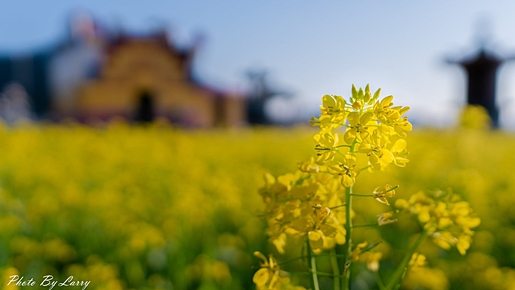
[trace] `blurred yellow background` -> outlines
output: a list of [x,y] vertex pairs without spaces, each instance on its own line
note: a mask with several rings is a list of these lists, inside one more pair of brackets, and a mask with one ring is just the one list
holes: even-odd
[[[147,127],[131,126],[116,120],[105,127],[87,127],[77,124],[1,127],[0,133],[0,266],[5,286],[13,273],[40,281],[44,275],[51,275],[62,281],[71,276],[78,280],[91,280],[90,289],[252,289],[252,277],[258,262],[252,255],[253,251],[273,252],[266,239],[263,222],[258,217],[263,207],[257,189],[263,185],[262,176],[266,171],[276,175],[294,171],[298,162],[307,160],[314,154],[311,128],[262,128],[234,130],[184,131],[161,122]],[[419,251],[428,257],[428,268],[408,273],[403,289],[509,289],[515,285],[515,254],[515,213],[515,181],[513,177],[515,138],[512,134],[471,129],[440,130],[418,129],[409,138],[410,163],[402,170],[392,169],[386,174],[365,173],[356,188],[357,192],[370,192],[378,184],[401,184],[396,196],[405,198],[419,190],[449,187],[469,201],[482,221],[467,257],[454,250],[448,253],[426,242]],[[399,223],[355,232],[354,241],[383,236],[386,261],[395,260],[392,250],[405,248],[416,228],[413,222],[401,219]],[[385,205],[362,202],[358,199],[355,206],[357,224],[374,221]],[[388,272],[393,266],[387,261],[380,270]]]

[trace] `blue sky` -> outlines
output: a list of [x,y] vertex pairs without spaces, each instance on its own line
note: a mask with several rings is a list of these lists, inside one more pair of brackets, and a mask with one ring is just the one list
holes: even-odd
[[[173,39],[183,45],[191,44],[196,34],[203,33],[205,40],[199,51],[196,66],[197,73],[208,81],[229,89],[244,90],[248,84],[244,74],[251,69],[267,69],[272,83],[280,89],[291,91],[296,98],[276,100],[270,104],[270,109],[275,115],[290,116],[297,114],[308,117],[316,112],[323,94],[349,95],[351,83],[363,87],[369,82],[373,88],[382,87],[384,95],[393,93],[396,103],[412,107],[411,117],[416,123],[443,126],[453,126],[459,110],[465,101],[465,81],[463,71],[444,62],[445,57],[457,58],[474,52],[479,31],[487,31],[489,35],[488,46],[503,55],[515,55],[515,1],[438,1],[377,1],[363,0],[359,1],[329,0],[324,1],[282,0],[199,0],[186,1],[76,0],[53,0],[37,1],[4,1],[0,13],[0,52],[29,51],[59,40],[64,36],[66,20],[72,11],[82,9],[91,12],[95,18],[108,25],[117,25],[129,31],[143,31],[163,25],[168,28]],[[515,64],[507,63],[499,72],[498,102],[501,107],[501,122],[504,127],[515,129]]]

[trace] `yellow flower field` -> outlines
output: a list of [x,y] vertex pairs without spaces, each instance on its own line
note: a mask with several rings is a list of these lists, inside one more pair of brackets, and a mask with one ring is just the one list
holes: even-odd
[[[155,124],[149,127],[133,127],[120,122],[114,122],[106,127],[93,128],[74,124],[58,125],[30,125],[0,129],[0,265],[2,289],[32,289],[21,285],[32,278],[37,288],[47,279],[80,289],[242,289],[254,289],[252,279],[260,261],[252,255],[254,251],[272,253],[281,262],[293,257],[289,250],[281,256],[267,240],[264,221],[259,218],[264,206],[257,190],[264,185],[263,177],[268,171],[275,176],[295,171],[299,162],[309,160],[315,153],[314,130],[309,127],[198,131],[183,131],[164,124]],[[384,174],[363,172],[355,192],[371,192],[381,183],[401,184],[391,202],[400,198],[407,199],[421,190],[450,188],[469,203],[481,220],[465,257],[455,249],[445,251],[429,242],[424,242],[419,250],[427,259],[426,263],[407,272],[402,289],[515,289],[515,153],[515,134],[474,130],[436,130],[415,128],[408,138],[410,162],[403,169],[391,168]],[[408,218],[400,216],[397,223],[355,230],[353,240],[358,243],[366,237],[377,237],[383,255],[379,271],[384,276],[391,274],[418,225]],[[354,220],[358,225],[377,221],[377,213],[389,211],[388,205],[356,199]],[[363,270],[352,288],[363,289],[370,279]],[[295,272],[303,262],[295,261],[281,267]],[[292,278],[301,284],[305,282],[305,275],[292,273]]]

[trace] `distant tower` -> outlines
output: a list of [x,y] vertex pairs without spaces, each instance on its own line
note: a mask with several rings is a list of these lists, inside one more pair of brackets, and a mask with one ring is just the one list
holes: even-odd
[[467,103],[470,105],[479,105],[484,107],[488,112],[491,118],[493,127],[496,128],[499,126],[499,111],[496,104],[496,92],[497,72],[501,65],[511,58],[503,58],[490,51],[488,51],[482,46],[477,54],[458,61],[448,61],[451,63],[460,65],[467,72]]
[[268,125],[273,124],[266,112],[265,107],[267,102],[276,97],[283,97],[288,98],[292,96],[290,92],[273,89],[270,85],[267,77],[268,73],[264,70],[258,71],[248,71],[247,76],[251,83],[251,89],[248,95],[249,98],[247,104],[247,119],[250,125]]
[[467,103],[470,105],[480,105],[486,109],[492,121],[492,127],[499,128],[499,111],[496,102],[497,72],[502,65],[508,61],[515,59],[514,57],[501,57],[490,49],[487,49],[488,44],[492,44],[492,24],[491,17],[487,14],[481,16],[477,19],[475,31],[475,40],[476,44],[479,49],[475,54],[465,57],[460,60],[448,60],[449,63],[456,64],[463,68],[467,74]]
[[247,116],[249,124],[258,124],[262,125],[270,123],[269,119],[265,112],[265,103],[275,95],[275,92],[271,91],[266,80],[266,71],[250,71],[246,74],[251,82],[252,87],[249,95],[249,99],[247,105]]

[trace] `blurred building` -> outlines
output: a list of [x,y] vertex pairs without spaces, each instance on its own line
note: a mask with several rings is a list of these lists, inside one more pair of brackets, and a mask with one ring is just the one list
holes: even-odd
[[33,116],[39,118],[46,116],[50,106],[50,95],[47,68],[48,70],[48,61],[51,54],[46,50],[32,55],[0,55],[0,91],[7,92],[12,85],[20,86],[26,94],[26,98]]
[[37,119],[50,119],[58,121],[67,118],[73,118],[85,123],[107,121],[116,116],[139,122],[145,122],[160,118],[185,127],[235,126],[246,122],[246,105],[245,98],[238,94],[214,88],[200,82],[192,76],[192,63],[197,47],[193,46],[187,49],[180,49],[173,45],[163,30],[143,35],[132,35],[118,32],[113,33],[101,28],[88,14],[78,14],[71,18],[69,28],[69,37],[59,44],[30,55],[15,56],[5,55],[0,57],[0,87],[4,88],[14,82],[24,89],[33,115]]

